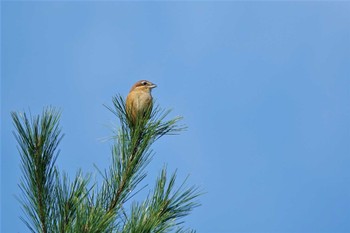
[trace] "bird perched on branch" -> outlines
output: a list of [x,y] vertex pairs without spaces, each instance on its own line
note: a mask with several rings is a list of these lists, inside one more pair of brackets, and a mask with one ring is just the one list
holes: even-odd
[[126,99],[126,112],[130,123],[134,126],[137,124],[137,120],[140,119],[145,119],[145,114],[150,114],[151,111],[153,106],[153,99],[151,93],[152,89],[158,86],[149,81],[145,80],[141,80],[141,81],[136,82],[132,87]]

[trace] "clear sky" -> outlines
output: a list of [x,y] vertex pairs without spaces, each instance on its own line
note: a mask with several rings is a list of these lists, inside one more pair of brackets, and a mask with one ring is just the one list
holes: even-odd
[[171,116],[182,115],[189,130],[178,136],[164,137],[153,146],[156,155],[148,168],[150,185],[165,162],[171,171],[178,168],[179,182],[190,173],[189,184],[199,184],[207,193],[200,198],[202,205],[186,219],[187,226],[197,229],[199,233],[236,232],[350,232],[350,2],[275,1],[227,2],[161,2],[157,1],[145,2],[43,2],[1,1],[1,233],[29,232],[19,218],[22,213],[15,196],[21,192],[17,186],[21,174],[10,112],[28,110],[37,115],[44,106],[53,105],[62,109],[61,125],[65,136],[60,146],[61,152],[57,165],[73,176],[77,168],[97,175],[93,163],[103,170],[110,162],[110,142],[103,139],[111,135],[110,127],[117,121],[102,104],[111,105],[111,97],[118,93],[126,96],[132,84],[137,80],[147,79],[159,85],[153,93],[158,105],[173,109]]

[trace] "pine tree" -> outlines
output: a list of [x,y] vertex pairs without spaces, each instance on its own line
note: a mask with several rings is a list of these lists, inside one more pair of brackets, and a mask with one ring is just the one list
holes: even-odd
[[59,124],[61,112],[52,107],[45,108],[41,115],[33,117],[25,113],[11,112],[16,131],[14,132],[18,145],[21,161],[22,176],[19,186],[22,191],[18,198],[21,204],[24,214],[21,218],[31,232],[48,233],[84,232],[88,233],[117,232],[147,233],[160,232],[195,232],[191,230],[185,230],[183,218],[199,205],[197,199],[200,194],[198,187],[194,186],[187,187],[185,181],[176,189],[176,172],[169,175],[165,166],[161,171],[154,187],[141,203],[135,202],[126,206],[137,193],[136,188],[146,176],[145,168],[151,162],[152,156],[151,145],[165,135],[177,134],[185,128],[178,125],[182,117],[177,117],[171,120],[165,120],[170,111],[164,111],[158,106],[140,118],[137,125],[131,125],[126,112],[124,99],[118,95],[113,98],[113,107],[107,107],[119,120],[119,129],[113,133],[111,153],[112,161],[109,168],[103,171],[99,171],[103,178],[102,184],[98,185],[90,180],[90,174],[84,175],[82,171],[78,171],[72,182],[66,173],[60,171],[55,163],[59,153],[58,146],[63,137]]

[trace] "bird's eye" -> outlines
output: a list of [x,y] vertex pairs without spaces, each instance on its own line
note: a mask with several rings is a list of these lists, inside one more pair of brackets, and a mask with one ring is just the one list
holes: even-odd
[[141,85],[147,85],[147,82],[145,81],[141,83],[143,84]]

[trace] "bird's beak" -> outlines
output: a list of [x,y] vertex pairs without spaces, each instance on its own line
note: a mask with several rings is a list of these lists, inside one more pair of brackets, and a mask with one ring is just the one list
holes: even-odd
[[151,89],[156,88],[158,86],[155,84],[153,84],[149,86]]

